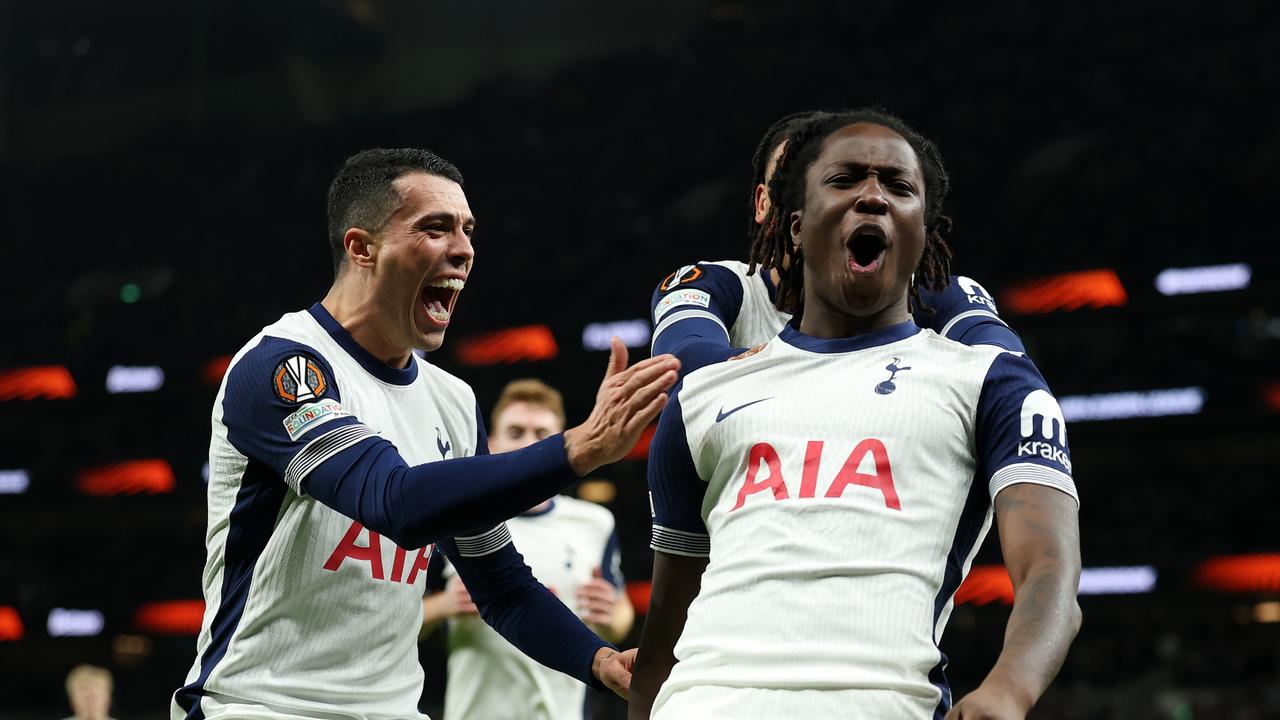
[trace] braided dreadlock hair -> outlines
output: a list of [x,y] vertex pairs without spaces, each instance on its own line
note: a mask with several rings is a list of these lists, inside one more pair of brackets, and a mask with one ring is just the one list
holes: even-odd
[[841,128],[860,123],[870,123],[890,129],[903,137],[916,153],[925,180],[925,218],[926,240],[920,263],[910,284],[910,301],[912,309],[922,307],[919,286],[938,291],[945,288],[949,280],[952,251],[943,236],[951,229],[951,219],[941,211],[950,187],[950,179],[939,151],[933,143],[895,116],[879,109],[864,108],[834,112],[809,113],[799,121],[787,138],[787,146],[779,158],[768,188],[773,203],[763,223],[753,227],[749,274],[758,267],[776,269],[779,275],[776,302],[777,309],[799,316],[803,308],[803,253],[794,247],[789,231],[791,215],[805,206],[805,177],[810,166],[816,159],[827,137]]
[[758,186],[767,182],[766,176],[770,159],[780,144],[787,142],[797,129],[807,120],[820,113],[816,111],[805,111],[788,114],[775,122],[764,132],[752,156],[754,175],[748,200],[748,216],[749,220],[748,237],[753,237],[758,226],[755,220],[756,206],[755,191]]

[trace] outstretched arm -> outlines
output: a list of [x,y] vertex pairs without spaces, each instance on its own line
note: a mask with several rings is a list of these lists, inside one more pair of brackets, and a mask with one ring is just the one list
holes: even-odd
[[1007,625],[1003,650],[991,672],[977,690],[960,700],[947,716],[948,720],[975,718],[1024,718],[1061,667],[1071,643],[1080,628],[1082,616],[1076,600],[1081,569],[1077,501],[1065,493],[1041,484],[1010,485],[996,496],[995,507],[1002,548],[1015,592],[1014,605]]
[[684,629],[689,606],[700,591],[701,578],[708,562],[708,558],[675,555],[655,550],[652,589],[649,610],[642,634],[633,677],[628,715],[629,720],[648,720],[656,696],[675,664],[674,647]]
[[[315,439],[296,455],[285,474],[285,481],[406,548],[422,547],[438,539],[499,523],[548,498],[600,465],[619,460],[667,402],[665,391],[675,382],[678,363],[669,356],[654,357],[626,369],[626,349],[615,339],[608,371],[598,393],[596,404],[585,423],[523,449],[498,455],[487,455],[483,435],[477,441],[476,455],[410,467],[392,444],[361,425],[345,425]],[[329,441],[340,434],[349,435],[355,442],[340,448]]]
[[438,546],[454,565],[484,620],[523,653],[543,664],[597,688],[609,688],[625,698],[630,681],[630,654],[620,655],[614,647],[591,632],[574,613],[537,581],[512,543],[506,525],[500,525],[483,534],[441,541]]

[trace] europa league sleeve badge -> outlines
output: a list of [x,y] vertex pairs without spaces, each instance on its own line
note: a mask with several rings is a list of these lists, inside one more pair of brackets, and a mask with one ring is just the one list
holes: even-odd
[[288,403],[298,403],[314,400],[324,395],[328,387],[328,382],[319,364],[313,359],[303,355],[293,355],[277,365],[273,373],[273,389],[278,397]]

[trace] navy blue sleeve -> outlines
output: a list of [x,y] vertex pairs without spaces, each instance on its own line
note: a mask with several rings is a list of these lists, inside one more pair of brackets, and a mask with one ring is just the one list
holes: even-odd
[[228,440],[244,456],[265,464],[288,481],[300,455],[323,438],[323,446],[342,450],[374,434],[343,408],[331,365],[311,347],[289,340],[266,336],[258,344],[238,358],[228,372],[222,400],[222,423],[227,429]]
[[701,507],[707,486],[698,475],[693,462],[686,434],[679,398],[682,382],[671,392],[671,400],[660,416],[658,425],[651,443],[648,467],[648,479],[653,520],[651,548],[665,553],[695,557],[709,557],[710,537],[701,514]]
[[970,346],[981,345],[993,345],[1011,351],[1025,353],[1025,348],[1019,336],[999,316],[994,299],[989,292],[973,279],[963,276],[952,276],[946,289],[940,291],[920,290],[924,307],[915,309],[913,315],[917,325],[933,330],[942,336]]
[[1016,483],[1033,483],[1053,487],[1079,500],[1074,482],[1065,420],[1059,405],[1035,365],[1027,357],[1010,353],[1001,353],[989,369],[980,394],[977,413],[976,440],[982,478],[988,482],[990,498],[994,498],[1003,489]]
[[515,516],[579,481],[569,467],[562,435],[555,435],[525,448],[497,455],[483,454],[409,467],[391,443],[377,436],[336,454],[312,469],[304,480],[303,489],[320,501],[406,548],[422,547],[440,539],[494,525]]
[[577,679],[597,689],[605,689],[590,672],[595,654],[602,647],[614,647],[591,632],[568,607],[537,581],[512,542],[504,523],[481,535],[441,540],[437,546],[451,561],[465,584],[483,619],[509,642],[522,652],[540,663]]
[[723,266],[707,263],[682,267],[665,278],[654,291],[651,301],[651,319],[654,325],[651,355],[671,353],[682,361],[681,375],[732,356],[726,349],[730,347],[729,329],[736,321],[743,302],[743,287],[738,275]]
[[489,455],[485,429],[477,407],[476,455],[410,467],[392,444],[343,409],[331,366],[314,349],[291,341],[267,337],[237,360],[228,373],[223,402],[223,420],[230,441],[239,452],[274,469],[294,492],[309,495],[405,548],[424,547],[440,538],[494,525],[516,515],[579,481],[568,464],[562,435],[553,436],[524,449],[500,455]]
[[621,571],[621,557],[616,527],[610,534],[609,540],[607,541],[601,563],[602,578],[620,590],[624,587],[624,578]]

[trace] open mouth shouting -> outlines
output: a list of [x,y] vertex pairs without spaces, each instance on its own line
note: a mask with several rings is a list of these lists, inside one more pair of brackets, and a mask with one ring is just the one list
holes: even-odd
[[855,274],[864,275],[875,273],[882,268],[889,245],[885,230],[878,225],[865,224],[856,228],[846,242],[846,246],[849,270]]
[[441,277],[431,281],[420,291],[419,301],[428,320],[437,327],[443,328],[447,326],[458,297],[465,284],[465,279],[458,277]]

